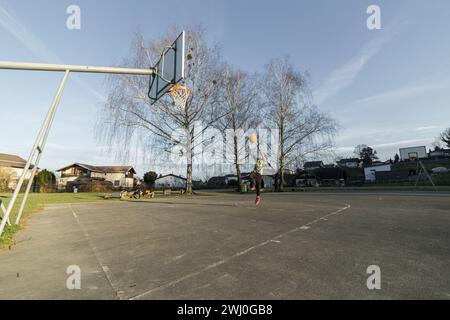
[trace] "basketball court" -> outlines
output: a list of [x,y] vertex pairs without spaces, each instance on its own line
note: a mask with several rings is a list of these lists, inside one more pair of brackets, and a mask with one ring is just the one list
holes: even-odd
[[[264,194],[260,207],[253,206],[253,195],[225,194],[205,196],[163,198],[142,202],[105,202],[49,206],[29,219],[27,228],[16,237],[17,243],[12,249],[0,252],[0,299],[300,299],[362,299],[425,298],[450,299],[450,233],[449,196],[444,194],[340,193],[286,193],[282,194]],[[71,264],[81,268],[81,290],[66,289],[67,269]],[[366,268],[375,264],[381,268],[381,290],[368,290],[366,283],[369,276]]]

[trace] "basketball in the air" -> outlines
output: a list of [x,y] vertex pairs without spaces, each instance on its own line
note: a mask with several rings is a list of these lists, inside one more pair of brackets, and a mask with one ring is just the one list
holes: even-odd
[[252,135],[249,137],[249,141],[252,143],[256,143],[257,141],[257,136],[256,135]]

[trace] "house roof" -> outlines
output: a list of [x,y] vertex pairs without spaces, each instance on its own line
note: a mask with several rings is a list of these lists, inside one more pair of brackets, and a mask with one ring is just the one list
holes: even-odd
[[73,164],[65,167],[58,170],[56,171],[63,171],[69,168],[76,166],[80,167],[92,172],[103,173],[126,173],[130,171],[132,171],[132,173],[136,174],[136,172],[132,166],[95,166],[84,164],[79,163],[75,163]]
[[168,174],[157,178],[156,180],[158,180],[162,178],[164,178],[170,176],[184,180],[188,180],[186,178],[176,175],[172,174]]
[[349,158],[345,159],[342,159],[337,162],[340,163],[352,163],[356,162],[359,163],[360,161],[360,159],[356,158]]
[[329,167],[327,168],[319,168],[314,170],[313,173],[316,178],[324,180],[335,179],[344,179],[345,177],[345,171],[338,167]]
[[432,154],[433,153],[440,153],[438,152],[445,153],[450,153],[450,149],[446,149],[442,148],[441,149],[435,150],[430,150]]
[[[16,155],[0,153],[0,167],[7,167],[20,168],[24,168],[26,164],[27,161],[20,157]],[[32,168],[32,167],[33,166],[29,167]]]
[[368,169],[380,167],[387,166],[392,166],[392,165],[388,163],[389,164],[383,163],[376,163],[378,164],[369,165],[371,166],[367,166],[363,169]]
[[223,176],[214,176],[216,177],[212,177],[206,182],[209,184],[223,184],[227,182],[227,177]]
[[323,161],[311,161],[309,162],[305,162],[304,164],[304,168],[308,168],[313,167],[321,166],[323,165]]

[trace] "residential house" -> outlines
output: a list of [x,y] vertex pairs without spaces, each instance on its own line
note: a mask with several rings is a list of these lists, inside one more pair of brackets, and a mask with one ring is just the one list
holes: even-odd
[[132,166],[96,166],[78,163],[72,164],[56,171],[60,172],[60,176],[57,180],[57,185],[59,190],[64,190],[68,182],[72,182],[81,178],[88,178],[100,180],[110,181],[115,189],[128,189],[134,187],[134,176],[136,172]]
[[[293,170],[286,168],[283,170],[283,174],[286,175],[292,175],[296,173]],[[272,174],[276,174],[275,170],[273,169],[270,170],[266,170],[265,169],[264,173],[268,174],[269,171],[273,172],[272,173]]]
[[316,178],[309,178],[306,176],[301,176],[297,178],[296,177],[295,186],[298,187],[319,187],[320,185]]
[[303,171],[299,170],[296,178],[295,185],[298,187],[309,187],[332,186],[344,186],[347,178],[345,172],[342,168],[334,166],[324,166],[324,167],[316,169],[312,171]]
[[186,185],[187,179],[183,177],[172,174],[168,174],[168,175],[161,176],[155,180],[155,189],[165,189],[163,188],[172,189],[179,189],[186,188]]
[[313,172],[309,172],[309,173],[302,169],[297,169],[296,173],[295,182],[295,186],[298,187],[317,187],[319,186],[317,182],[312,173]]
[[442,159],[449,158],[450,156],[450,149],[435,149],[434,151],[430,150],[429,155],[428,153],[429,158],[437,160],[438,159]]
[[216,177],[211,177],[207,182],[207,186],[212,187],[223,187],[227,186],[229,181],[238,179],[236,177],[218,176],[214,176]]
[[378,182],[396,183],[401,182],[408,182],[412,181],[411,178],[416,176],[412,176],[408,171],[404,170],[396,170],[394,171],[376,171],[375,174],[375,180]]
[[[27,161],[17,155],[7,154],[0,153],[0,173],[2,177],[7,185],[6,187],[11,190],[16,188],[19,179],[23,173]],[[26,179],[30,179],[33,167],[31,166],[27,173],[25,177]]]
[[342,167],[351,168],[358,168],[360,165],[360,159],[356,158],[348,158],[346,159],[342,159],[338,161],[337,162],[338,165]]
[[389,164],[380,164],[382,165],[370,166],[364,168],[365,180],[371,182],[377,181],[376,180],[376,172],[390,172],[391,170],[391,165]]
[[345,182],[347,178],[345,171],[339,167],[323,167],[325,168],[320,168],[313,170],[313,175],[316,180],[320,186],[341,186],[345,185]]
[[304,166],[304,170],[308,172],[311,172],[315,170],[315,169],[322,168],[324,165],[323,161],[311,161],[309,162],[305,162]]

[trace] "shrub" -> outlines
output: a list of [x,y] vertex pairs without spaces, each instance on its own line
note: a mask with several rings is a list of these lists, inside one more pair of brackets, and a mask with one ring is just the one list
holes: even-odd
[[39,172],[35,178],[36,191],[44,193],[51,193],[56,191],[56,178],[53,172],[51,172],[47,170],[42,170],[44,171]]
[[78,192],[108,192],[113,190],[114,189],[113,184],[112,182],[98,179],[86,178],[81,178],[74,181],[68,182],[66,186],[66,191],[69,192],[73,192],[73,187],[75,186],[78,190]]
[[8,188],[12,178],[12,174],[10,170],[6,168],[0,168],[0,191],[8,191]]
[[154,184],[158,176],[156,172],[152,171],[150,171],[144,174],[144,181],[146,185],[150,186]]

